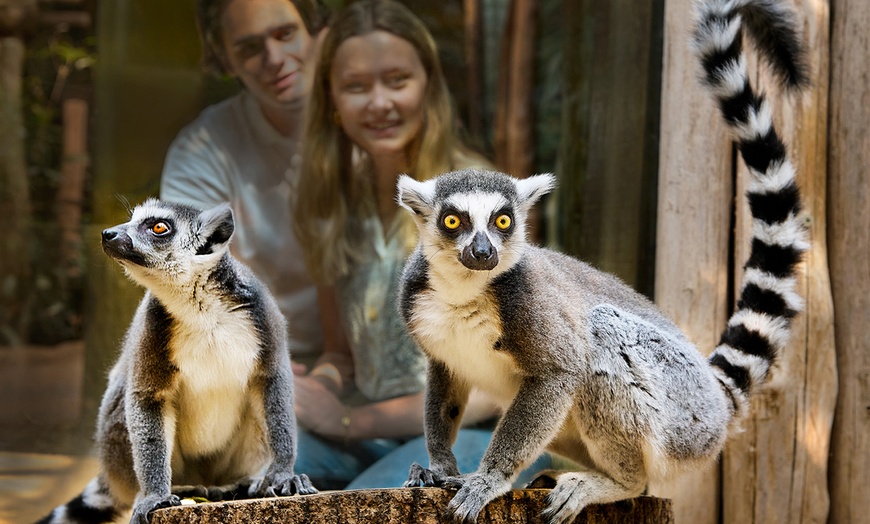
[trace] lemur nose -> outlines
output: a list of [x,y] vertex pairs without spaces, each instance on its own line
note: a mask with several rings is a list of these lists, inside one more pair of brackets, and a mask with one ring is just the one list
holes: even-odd
[[107,229],[103,230],[101,235],[104,242],[109,241],[110,241],[114,239],[118,236],[118,232],[112,229]]
[[475,236],[471,248],[471,253],[474,258],[481,261],[489,259],[493,254],[493,247],[486,235],[479,231]]

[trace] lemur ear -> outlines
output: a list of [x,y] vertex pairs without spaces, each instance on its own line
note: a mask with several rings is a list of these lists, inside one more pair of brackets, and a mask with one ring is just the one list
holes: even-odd
[[398,180],[397,185],[397,200],[399,205],[407,209],[418,216],[425,216],[432,208],[435,192],[435,180],[433,179],[424,182],[418,181],[406,175],[401,175]]
[[228,245],[234,231],[234,219],[232,210],[229,204],[223,203],[201,213],[198,218],[200,223],[199,236],[205,240],[203,245],[198,248],[197,255],[207,255],[220,251]]
[[519,200],[522,206],[528,208],[540,199],[544,195],[552,191],[556,186],[556,179],[554,175],[547,173],[535,175],[522,179],[516,179],[515,183]]

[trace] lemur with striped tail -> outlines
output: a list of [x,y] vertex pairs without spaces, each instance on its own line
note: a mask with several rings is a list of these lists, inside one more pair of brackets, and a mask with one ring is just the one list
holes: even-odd
[[[792,318],[803,308],[795,289],[797,267],[809,243],[794,171],[773,125],[769,102],[750,87],[742,45],[744,31],[786,86],[796,88],[806,85],[803,47],[797,29],[796,15],[782,2],[771,0],[707,0],[700,2],[693,44],[704,70],[704,83],[714,94],[752,176],[747,195],[753,222],[751,247],[737,307],[710,358],[704,358],[682,331],[652,303],[616,278],[568,256],[528,244],[524,235],[529,208],[555,185],[551,174],[515,179],[504,174],[475,170],[455,171],[422,183],[406,176],[398,181],[398,202],[412,213],[419,230],[419,246],[407,260],[398,305],[412,335],[429,359],[424,423],[430,466],[412,465],[406,486],[442,486],[458,490],[448,506],[456,521],[473,522],[488,502],[508,491],[516,474],[546,449],[582,464],[583,471],[556,473],[545,513],[551,523],[570,523],[588,504],[612,502],[641,495],[650,483],[668,482],[687,470],[702,468],[716,460],[728,438],[748,410],[750,394],[765,382],[771,367],[789,339]],[[481,389],[500,401],[504,411],[477,471],[461,475],[451,449],[471,388]]]
[[270,293],[252,272],[229,254],[228,248],[234,229],[233,213],[226,203],[205,211],[151,199],[136,207],[129,222],[102,231],[102,246],[107,255],[119,263],[130,278],[147,289],[127,332],[119,359],[111,371],[99,413],[96,436],[101,470],[81,494],[39,522],[57,524],[117,522],[132,509],[131,523],[147,524],[152,510],[180,504],[179,493],[201,494],[214,501],[229,496],[271,496],[316,493],[307,476],[294,474],[297,440],[290,358],[287,346],[286,322]]

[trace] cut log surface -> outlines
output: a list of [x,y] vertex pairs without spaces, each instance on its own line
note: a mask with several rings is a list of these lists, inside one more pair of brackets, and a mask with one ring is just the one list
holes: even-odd
[[[445,524],[454,522],[446,512],[447,505],[456,492],[438,488],[397,488],[324,492],[314,495],[208,503],[158,510],[153,513],[152,524],[298,524],[307,523],[332,524]],[[674,523],[670,500],[651,497],[640,497],[612,504],[588,506],[573,524]],[[546,522],[541,513],[545,507],[548,490],[543,489],[514,490],[490,503],[476,521],[481,524],[534,524]]]

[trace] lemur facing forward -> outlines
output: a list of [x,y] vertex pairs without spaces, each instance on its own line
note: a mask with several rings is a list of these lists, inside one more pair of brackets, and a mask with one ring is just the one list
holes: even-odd
[[[430,468],[413,464],[406,486],[437,485],[458,490],[448,506],[457,521],[473,521],[488,502],[508,491],[516,474],[546,449],[574,460],[589,469],[558,474],[544,514],[554,523],[569,523],[589,504],[611,502],[641,495],[649,482],[665,482],[687,470],[703,467],[718,458],[731,430],[748,411],[750,393],[765,380],[771,366],[789,338],[791,320],[803,306],[795,291],[796,267],[808,246],[794,170],[772,125],[770,105],[750,88],[741,42],[744,28],[787,86],[798,87],[805,83],[802,49],[793,12],[774,0],[708,0],[700,3],[694,43],[705,71],[705,82],[718,99],[724,118],[736,134],[738,147],[754,178],[747,192],[753,220],[752,246],[737,307],[710,359],[704,359],[688,339],[655,305],[614,277],[567,256],[527,244],[525,227],[530,206],[555,185],[551,174],[518,180],[503,174],[474,170],[452,172],[422,183],[405,176],[398,181],[398,202],[411,211],[419,229],[419,245],[406,264],[398,304],[411,334],[429,358],[424,422]],[[471,388],[484,390],[500,401],[505,411],[476,472],[461,475],[451,448]]]
[[306,475],[295,475],[296,435],[291,369],[286,340],[286,323],[267,288],[227,252],[234,228],[233,213],[227,204],[205,211],[151,199],[134,209],[129,222],[102,231],[102,245],[105,253],[119,263],[130,278],[147,289],[128,330],[118,362],[113,366],[100,409],[96,433],[101,471],[77,498],[55,509],[42,523],[86,523],[113,522],[132,508],[132,523],[146,524],[151,510],[181,504],[173,486],[209,486],[211,496],[223,496],[220,486],[230,489],[240,485],[250,497],[316,493]]

